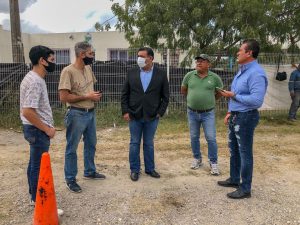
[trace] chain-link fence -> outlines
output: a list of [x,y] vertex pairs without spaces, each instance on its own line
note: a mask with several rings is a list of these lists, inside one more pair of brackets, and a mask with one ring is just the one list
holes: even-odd
[[[97,79],[97,83],[94,90],[103,90],[103,98],[97,105],[98,108],[113,107],[120,108],[121,89],[128,69],[136,66],[136,50],[131,49],[127,50],[122,49],[118,54],[115,52],[108,52],[108,61],[97,61],[91,66]],[[261,54],[259,58],[259,62],[264,68],[268,77],[269,85],[264,104],[261,110],[275,111],[282,110],[287,111],[291,102],[288,90],[288,81],[290,73],[295,69],[291,66],[293,62],[300,63],[300,55]],[[170,97],[169,112],[182,111],[186,111],[186,99],[180,92],[181,83],[183,78],[186,73],[194,69],[194,64],[185,69],[179,65],[182,58],[183,51],[174,51],[164,50],[156,52],[155,61],[156,66],[166,70],[168,74],[170,85]],[[0,63],[0,102],[1,112],[8,113],[13,109],[18,109],[19,105],[19,90],[20,82],[30,69],[30,64],[22,63]],[[219,75],[222,79],[225,89],[230,89],[230,85],[235,74],[238,68],[235,57],[229,56],[215,56],[211,55],[212,61],[212,66],[211,70]],[[58,88],[59,78],[61,71],[67,64],[58,63],[55,71],[47,75],[45,79],[47,84],[50,103],[53,109],[59,109],[63,108],[63,104],[59,101],[58,92]],[[217,103],[217,110],[222,111],[227,111],[227,99],[221,98]],[[274,78],[278,70],[287,72],[288,76],[286,81],[278,81]],[[61,58],[64,53],[64,62],[68,62],[67,58],[68,54],[64,52],[56,56]]]

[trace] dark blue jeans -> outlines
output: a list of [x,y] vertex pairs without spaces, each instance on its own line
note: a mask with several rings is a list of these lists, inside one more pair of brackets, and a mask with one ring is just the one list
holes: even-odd
[[242,180],[240,187],[243,192],[247,193],[251,192],[251,188],[253,169],[253,141],[254,131],[259,121],[259,114],[257,110],[253,110],[246,112],[238,112],[236,113],[232,112],[229,121],[229,136],[230,160],[230,178],[233,183],[240,183],[240,177]]
[[138,120],[130,120],[129,124],[130,136],[130,143],[129,156],[130,168],[131,172],[139,173],[140,169],[140,146],[142,136],[143,138],[143,150],[144,156],[145,172],[151,172],[155,170],[154,155],[154,137],[158,124],[159,120],[158,118],[150,121],[146,121],[142,119]]
[[30,157],[27,170],[27,174],[29,187],[29,192],[31,195],[32,200],[35,202],[36,200],[36,195],[39,175],[41,158],[43,153],[49,151],[50,141],[50,139],[48,135],[42,131],[35,127],[31,125],[23,125],[24,138],[29,142],[30,148]]
[[68,182],[75,181],[78,170],[77,163],[77,151],[78,145],[82,136],[83,136],[84,148],[84,175],[86,176],[92,174],[96,171],[94,160],[96,148],[97,141],[96,134],[96,126],[95,113],[94,111],[90,112],[81,111],[76,109],[68,109],[65,118],[66,134],[66,138],[67,142],[65,154],[65,164],[64,168],[65,176],[65,180]]

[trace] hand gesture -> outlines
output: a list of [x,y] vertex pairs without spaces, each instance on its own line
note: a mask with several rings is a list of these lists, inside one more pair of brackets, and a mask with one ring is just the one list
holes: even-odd
[[130,118],[129,113],[125,113],[123,116],[124,120],[128,122],[130,121]]
[[229,113],[227,113],[224,119],[224,124],[227,125],[228,125],[228,122],[231,114]]
[[45,134],[46,133],[49,137],[51,140],[54,136],[56,131],[55,132],[55,128],[51,127],[50,127],[46,130]]
[[89,93],[86,95],[87,98],[91,100],[97,102],[95,101],[99,101],[102,96],[102,93],[101,93],[97,91],[97,92],[94,91]]
[[225,91],[219,92],[222,96],[229,98],[233,97],[234,95],[235,97],[235,93],[234,92],[223,90]]

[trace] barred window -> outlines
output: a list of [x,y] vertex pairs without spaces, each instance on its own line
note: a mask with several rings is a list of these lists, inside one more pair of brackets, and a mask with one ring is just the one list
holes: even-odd
[[70,49],[53,49],[54,53],[55,53],[56,63],[59,64],[70,64]]

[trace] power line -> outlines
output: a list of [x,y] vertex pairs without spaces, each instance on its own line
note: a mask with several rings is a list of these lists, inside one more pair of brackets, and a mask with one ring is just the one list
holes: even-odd
[[[108,19],[99,25],[103,26],[104,25],[109,21],[118,16],[115,15],[114,16]],[[125,4],[121,5],[122,8],[126,3],[123,3]]]

